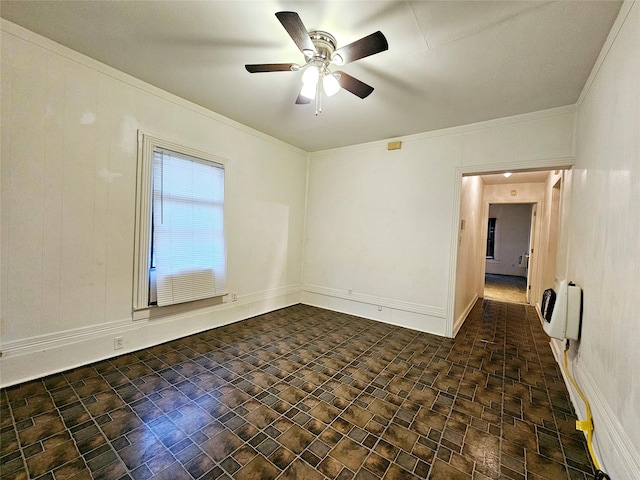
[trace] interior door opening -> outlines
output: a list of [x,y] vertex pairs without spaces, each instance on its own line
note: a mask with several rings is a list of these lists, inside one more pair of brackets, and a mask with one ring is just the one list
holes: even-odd
[[515,303],[530,303],[529,293],[531,284],[530,271],[530,263],[534,239],[532,234],[535,230],[536,204],[532,203],[517,204],[513,203],[490,203],[488,211],[484,289],[484,298]]
[[[540,303],[543,290],[552,286],[557,270],[562,270],[566,263],[566,258],[561,247],[562,202],[566,195],[564,188],[565,170],[561,168],[510,172],[463,173],[461,179],[455,272],[455,287],[453,299],[453,336],[457,333],[479,298],[501,298],[489,292],[485,293],[485,288],[490,286],[490,275],[508,275],[524,286],[524,294],[516,302],[536,306]],[[529,209],[521,217],[524,231],[522,244],[509,254],[503,245],[503,234],[511,232],[511,228],[504,228],[498,214],[490,215],[489,210],[492,204],[504,209],[505,205],[521,204]],[[494,265],[500,261],[517,270],[509,272],[486,269],[489,259]],[[486,250],[492,246],[493,252]]]

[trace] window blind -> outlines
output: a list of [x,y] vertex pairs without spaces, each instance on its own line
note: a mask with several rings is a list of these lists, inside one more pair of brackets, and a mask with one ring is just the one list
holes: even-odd
[[168,305],[217,296],[226,294],[226,263],[223,214],[224,202],[224,168],[220,165],[156,147],[153,154],[152,250],[151,256],[156,275],[157,301],[158,306]]

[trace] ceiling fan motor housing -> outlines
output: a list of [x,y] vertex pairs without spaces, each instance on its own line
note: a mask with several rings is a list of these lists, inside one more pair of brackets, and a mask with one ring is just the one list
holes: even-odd
[[323,31],[310,31],[309,35],[316,49],[316,52],[309,52],[309,54],[305,53],[309,58],[308,62],[313,62],[326,68],[331,63],[333,54],[336,49],[337,43],[335,38],[327,32]]

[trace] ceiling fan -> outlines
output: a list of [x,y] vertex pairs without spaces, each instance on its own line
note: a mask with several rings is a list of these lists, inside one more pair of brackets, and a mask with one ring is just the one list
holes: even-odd
[[322,92],[331,97],[342,88],[361,98],[365,98],[373,92],[374,88],[342,71],[332,72],[329,68],[331,64],[341,66],[368,56],[379,53],[388,49],[388,43],[382,32],[378,31],[338,49],[336,39],[328,32],[317,30],[307,31],[297,12],[282,11],[275,14],[278,19],[305,57],[305,63],[301,65],[292,63],[250,64],[245,65],[246,70],[251,73],[305,70],[302,76],[303,85],[295,103],[300,104],[308,104],[315,99],[316,103],[316,115],[322,111]]

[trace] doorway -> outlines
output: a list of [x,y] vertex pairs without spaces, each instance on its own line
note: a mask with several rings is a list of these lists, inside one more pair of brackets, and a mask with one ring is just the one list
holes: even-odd
[[[488,230],[489,208],[491,204],[527,204],[536,206],[531,210],[528,252],[530,256],[526,257],[527,248],[521,249],[511,263],[525,266],[525,273],[517,273],[510,276],[528,278],[526,287],[527,297],[523,302],[521,296],[516,302],[537,306],[541,301],[543,289],[553,286],[553,280],[556,273],[556,264],[560,266],[567,264],[561,246],[562,199],[565,195],[563,185],[564,171],[560,168],[512,172],[462,173],[460,188],[460,207],[458,220],[459,224],[455,238],[457,245],[455,272],[455,286],[453,298],[453,336],[458,332],[477,300],[485,297],[485,273],[495,273],[490,270],[486,272],[486,254]],[[493,296],[488,291],[486,296]],[[521,286],[522,280],[517,280]]]
[[533,203],[490,203],[488,208],[484,287],[484,298],[517,303],[530,303],[529,293],[530,277],[529,261],[534,238],[532,234],[535,229],[535,224],[537,205]]

